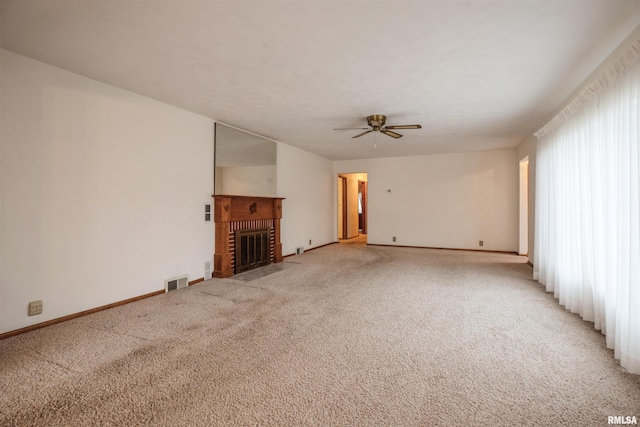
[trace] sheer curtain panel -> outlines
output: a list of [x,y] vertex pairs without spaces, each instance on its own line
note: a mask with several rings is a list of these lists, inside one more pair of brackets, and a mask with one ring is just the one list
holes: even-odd
[[558,299],[560,304],[590,322],[606,336],[606,345],[629,373],[640,374],[640,228],[639,125],[640,65],[635,54],[633,61],[618,62],[602,80],[592,85],[584,99],[572,105],[554,125],[539,131],[537,153],[534,278]]

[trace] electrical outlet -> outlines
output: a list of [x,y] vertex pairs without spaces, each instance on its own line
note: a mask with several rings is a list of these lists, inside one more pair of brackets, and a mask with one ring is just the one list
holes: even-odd
[[309,245],[313,244],[312,243],[312,240],[309,240]]
[[396,237],[395,236],[392,238],[394,243],[395,241],[396,243]]
[[29,303],[28,314],[30,316],[38,315],[42,313],[43,309],[43,303],[40,299],[39,301],[33,301]]
[[479,246],[482,247],[484,243],[481,239],[479,242]]

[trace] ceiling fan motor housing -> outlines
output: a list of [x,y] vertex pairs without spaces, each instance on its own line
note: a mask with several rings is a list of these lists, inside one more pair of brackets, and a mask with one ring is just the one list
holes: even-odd
[[378,128],[383,127],[386,121],[386,116],[384,115],[372,115],[367,117],[367,121],[369,125],[370,126],[374,128]]

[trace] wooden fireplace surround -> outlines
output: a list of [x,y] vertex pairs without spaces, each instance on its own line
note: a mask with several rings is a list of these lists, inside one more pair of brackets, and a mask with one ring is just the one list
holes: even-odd
[[282,246],[280,238],[280,221],[282,217],[282,198],[226,195],[214,195],[215,241],[214,266],[213,277],[222,278],[234,276],[233,259],[234,255],[231,251],[230,236],[232,223],[247,221],[273,220],[274,253],[273,262],[278,263],[283,261]]

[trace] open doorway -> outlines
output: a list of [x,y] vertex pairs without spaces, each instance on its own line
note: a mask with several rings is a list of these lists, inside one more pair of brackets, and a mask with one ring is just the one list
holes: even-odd
[[358,204],[359,230],[359,234],[367,234],[367,217],[366,212],[367,190],[367,182],[362,180],[358,180]]
[[367,203],[368,199],[367,186],[367,173],[352,173],[348,174],[339,174],[337,178],[338,208],[338,237],[339,241],[352,242],[357,241],[366,243],[366,238],[368,226],[368,216]]
[[338,239],[348,239],[348,234],[347,219],[348,215],[346,211],[347,201],[348,185],[348,181],[346,176],[342,175],[338,175]]
[[529,193],[528,189],[529,183],[529,157],[525,156],[519,163],[519,242],[519,255],[528,256],[528,229],[529,225],[528,214],[528,201]]

